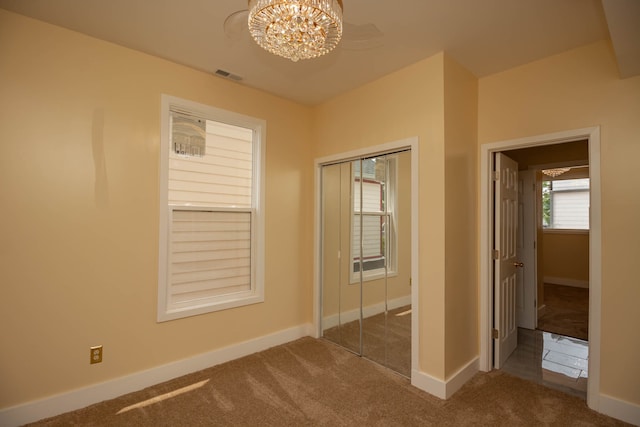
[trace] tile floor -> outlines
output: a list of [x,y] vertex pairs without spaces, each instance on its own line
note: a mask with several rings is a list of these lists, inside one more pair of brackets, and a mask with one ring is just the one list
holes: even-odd
[[516,376],[548,386],[586,399],[588,372],[588,342],[578,339],[538,330],[530,330],[519,328],[518,333],[518,347],[506,362],[502,369]]

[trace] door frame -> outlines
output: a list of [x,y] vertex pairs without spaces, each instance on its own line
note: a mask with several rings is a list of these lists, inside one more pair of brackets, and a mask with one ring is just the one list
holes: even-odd
[[488,373],[493,367],[492,313],[493,299],[492,237],[493,233],[493,182],[492,177],[494,153],[508,150],[556,144],[588,139],[590,176],[590,189],[589,276],[589,373],[587,389],[587,405],[598,412],[600,391],[601,299],[601,273],[602,269],[601,244],[601,190],[600,167],[600,127],[592,127],[482,144],[480,148],[480,270],[480,354],[479,369]]
[[419,177],[419,140],[417,136],[409,138],[318,158],[314,160],[315,179],[314,216],[314,277],[313,300],[313,336],[318,339],[321,335],[322,299],[321,289],[322,279],[322,191],[322,166],[348,161],[358,158],[387,154],[403,150],[410,150],[411,158],[411,277],[414,284],[411,289],[411,380],[418,373],[419,347],[419,297],[418,280],[420,272],[419,267],[418,239],[419,199],[418,183]]

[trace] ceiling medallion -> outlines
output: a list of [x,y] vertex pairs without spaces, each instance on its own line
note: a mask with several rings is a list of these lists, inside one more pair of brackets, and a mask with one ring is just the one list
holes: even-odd
[[256,43],[273,54],[281,56],[294,61],[313,58],[326,54],[336,47],[342,36],[342,13],[343,9],[342,0],[249,0],[249,10],[248,23],[249,31]]

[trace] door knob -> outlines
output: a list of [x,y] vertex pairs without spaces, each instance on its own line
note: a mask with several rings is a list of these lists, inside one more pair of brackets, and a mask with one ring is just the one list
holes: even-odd
[[513,262],[513,265],[516,267],[520,267],[520,268],[524,267],[524,263],[522,262]]

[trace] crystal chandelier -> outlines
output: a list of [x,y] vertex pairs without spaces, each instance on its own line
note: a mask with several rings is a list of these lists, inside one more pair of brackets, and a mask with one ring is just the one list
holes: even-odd
[[290,59],[295,62],[301,59],[314,58],[325,54],[335,48],[342,36],[342,0],[249,0],[249,10],[248,21],[249,31],[255,41],[264,49],[274,54]]
[[542,170],[542,173],[553,178],[554,178],[570,170],[570,168],[564,167],[562,168],[558,168],[546,169]]

